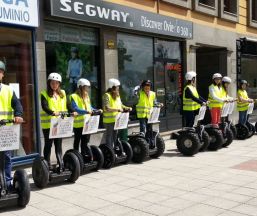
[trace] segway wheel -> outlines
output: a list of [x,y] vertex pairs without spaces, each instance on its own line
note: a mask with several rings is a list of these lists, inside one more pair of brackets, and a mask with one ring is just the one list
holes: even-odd
[[133,154],[132,161],[136,163],[142,163],[146,158],[149,154],[149,149],[148,144],[145,139],[145,138],[139,136],[135,136],[135,137],[130,138],[129,142],[132,148]]
[[42,158],[38,158],[34,160],[32,167],[32,175],[35,185],[39,188],[45,188],[49,182],[49,167],[47,161]]
[[133,155],[133,152],[131,146],[128,142],[122,140],[121,143],[126,154],[127,158],[125,162],[123,163],[125,164],[129,163],[132,159]]
[[252,137],[255,133],[255,128],[250,122],[246,122],[246,127],[247,127],[249,131],[248,138]]
[[227,128],[226,131],[225,137],[226,135],[225,139],[225,143],[221,146],[223,147],[226,147],[230,145],[233,141],[234,137],[233,133],[231,129]]
[[221,148],[224,142],[223,136],[222,132],[218,129],[213,128],[209,128],[207,131],[208,135],[209,133],[210,140],[210,144],[208,148],[210,150],[215,151]]
[[163,139],[160,135],[159,133],[156,137],[156,144],[157,152],[149,157],[154,158],[158,158],[164,153],[165,149],[165,143]]
[[177,143],[177,148],[179,152],[186,156],[192,156],[199,152],[200,146],[200,140],[197,134],[196,133],[192,133],[188,132],[190,133],[184,133],[180,134],[180,135],[177,140],[176,145]]
[[102,168],[104,163],[104,156],[100,148],[96,146],[93,145],[91,146],[90,147],[92,151],[94,160],[97,161],[97,167],[95,168],[95,172],[96,171]]
[[235,140],[237,137],[237,129],[235,125],[233,124],[230,125],[230,129],[232,132]]
[[67,180],[74,183],[79,177],[81,172],[80,169],[80,163],[78,157],[72,152],[67,152],[69,153],[65,153],[64,158],[63,156],[64,167],[71,171],[71,175],[70,176]]
[[70,152],[71,152],[76,155],[79,161],[80,167],[80,174],[83,174],[84,162],[84,161],[83,157],[79,151],[73,149],[69,149],[71,150],[66,151],[65,155],[66,154]]
[[204,130],[202,133],[202,137],[201,146],[199,151],[201,151],[202,152],[207,150],[209,146],[210,142],[210,138],[207,132]]
[[105,144],[101,144],[99,147],[101,150],[103,154],[104,158],[103,168],[108,169],[109,169],[114,165],[115,159],[115,154],[113,150],[114,149],[112,149],[108,146]]
[[242,140],[246,139],[249,135],[249,131],[247,127],[246,126],[241,124],[237,124],[236,126],[237,130],[237,139]]
[[30,188],[29,179],[27,174],[25,170],[17,170],[16,172],[15,170],[13,182],[14,187],[18,194],[19,195],[18,200],[18,206],[23,207],[24,207],[29,203],[30,197]]

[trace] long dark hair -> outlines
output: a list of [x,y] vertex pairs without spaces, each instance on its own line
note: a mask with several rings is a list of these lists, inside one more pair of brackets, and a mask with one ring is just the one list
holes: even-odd
[[[83,99],[85,99],[86,94],[84,90],[83,92],[83,87],[81,86],[80,85],[78,89],[77,87],[76,94],[77,94]],[[87,93],[87,95],[88,95],[88,94]]]
[[120,95],[116,95],[115,97],[114,92],[117,88],[117,86],[113,86],[112,88],[108,88],[106,92],[112,95],[113,98],[116,98],[118,96]]
[[[49,97],[53,97],[53,91],[50,85],[51,80],[48,80],[47,83],[47,93]],[[64,96],[64,95],[62,91],[61,90],[61,85],[60,85],[56,92],[57,92],[57,93],[62,99]]]

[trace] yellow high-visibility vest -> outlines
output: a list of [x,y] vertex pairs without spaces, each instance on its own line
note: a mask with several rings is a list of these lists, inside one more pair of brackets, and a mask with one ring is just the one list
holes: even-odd
[[[48,105],[49,109],[55,112],[67,112],[67,107],[66,94],[64,90],[61,90],[64,96],[62,99],[59,95],[56,100],[54,97],[50,97],[47,92],[46,90],[45,90],[41,92],[41,96],[44,96],[48,103]],[[41,125],[42,129],[49,129],[50,127],[51,118],[57,118],[54,116],[48,115],[43,109],[40,114],[41,120]]]
[[136,106],[137,117],[140,118],[149,118],[150,116],[150,111],[153,107],[156,96],[155,92],[151,91],[149,97],[146,94],[143,90],[140,90],[139,93],[139,100],[137,105]]
[[[84,100],[76,93],[70,95],[70,100],[72,100],[73,99],[76,104],[80,110],[81,109],[91,112],[92,111],[91,106],[91,102],[89,96]],[[87,116],[90,116],[90,114],[87,114],[83,115],[79,115],[74,118],[74,123],[73,127],[76,128],[80,128],[84,126],[84,121]]]
[[183,96],[183,110],[186,111],[194,111],[200,108],[200,104],[199,104],[191,99],[192,98],[186,98],[185,93],[186,89],[189,88],[193,95],[194,96],[197,98],[199,98],[199,95],[196,88],[195,87],[191,85],[187,85],[184,89]]
[[0,120],[13,120],[14,116],[13,107],[12,109],[11,103],[13,95],[13,91],[8,85],[2,84],[1,83],[0,100]]
[[[216,100],[211,97],[210,92],[209,95],[208,100],[210,101],[209,106],[211,108],[222,108],[223,106],[223,102],[220,102]],[[222,88],[220,88],[216,85],[212,84],[211,86],[214,88],[215,94],[218,97],[222,99],[223,98],[222,94],[223,94],[222,92]]]
[[[105,93],[103,97],[107,96],[109,100],[109,108],[114,109],[122,109],[122,104],[121,100],[119,96],[114,99],[113,98],[110,93]],[[107,111],[105,107],[103,109],[103,122],[106,123],[114,123],[115,121],[116,115],[117,117],[118,112]]]
[[[249,103],[247,102],[242,102],[238,101],[237,104],[237,110],[240,111],[244,111],[248,110]],[[237,93],[238,94],[238,98],[242,97],[240,98],[247,100],[249,99],[249,98],[246,90],[243,90],[239,89]]]

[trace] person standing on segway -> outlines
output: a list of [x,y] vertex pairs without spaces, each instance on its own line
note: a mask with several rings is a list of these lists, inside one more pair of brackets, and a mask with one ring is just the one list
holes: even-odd
[[[0,112],[1,110],[0,120],[14,120],[15,125],[16,124],[21,124],[23,121],[22,114],[23,116],[23,109],[21,104],[15,93],[9,86],[2,83],[4,75],[6,71],[6,67],[4,62],[0,61]],[[12,183],[11,185],[12,178],[11,173],[12,169],[11,156],[11,151],[5,151],[5,176],[8,190],[12,190]]]
[[199,95],[195,86],[196,84],[196,72],[192,71],[190,71],[186,73],[185,78],[187,82],[183,93],[183,113],[185,118],[186,126],[187,127],[193,127],[194,123],[195,117],[198,113],[201,105],[204,106],[207,104],[206,100],[200,96]]
[[51,166],[50,157],[51,153],[52,143],[54,142],[55,147],[55,151],[58,162],[58,164],[63,164],[62,155],[62,139],[60,138],[53,139],[49,139],[50,128],[51,118],[55,118],[59,116],[62,112],[66,112],[69,110],[76,117],[77,113],[73,111],[67,101],[65,91],[61,89],[61,85],[62,79],[61,75],[57,73],[52,73],[48,75],[47,85],[47,89],[41,92],[41,103],[42,109],[41,114],[41,126],[43,131],[45,143],[43,152],[44,158],[47,162],[50,168]]
[[[93,154],[90,147],[89,148],[88,144],[90,140],[90,134],[83,135],[82,133],[84,124],[84,121],[87,115],[91,115],[97,109],[94,109],[91,105],[91,103],[89,95],[89,89],[91,85],[89,80],[82,78],[78,80],[76,93],[72,94],[70,97],[71,104],[73,109],[79,114],[75,117],[74,122],[74,143],[73,148],[78,151],[79,151],[79,144],[81,144],[81,153],[85,161],[88,159],[92,161],[93,161]],[[102,109],[98,111],[102,112]]]
[[[119,93],[120,81],[116,79],[109,79],[108,82],[108,88],[106,92],[103,96],[103,122],[106,129],[106,145],[112,149],[114,148],[114,142],[116,142],[118,134],[118,130],[114,130],[115,120],[116,117],[119,112],[123,112],[125,110],[131,111],[133,109],[122,104]],[[122,150],[124,156],[126,154],[125,153],[123,149]],[[122,148],[122,144],[120,147]]]

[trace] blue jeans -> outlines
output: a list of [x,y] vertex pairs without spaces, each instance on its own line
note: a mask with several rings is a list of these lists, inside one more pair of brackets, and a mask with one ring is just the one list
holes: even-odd
[[5,151],[5,175],[7,186],[10,186],[11,184],[12,177],[11,174],[12,169],[11,158],[11,151]]
[[248,120],[249,115],[247,115],[247,111],[239,111],[239,123],[245,125],[247,120]]
[[141,118],[139,119],[140,127],[140,132],[144,133],[147,141],[149,144],[153,144],[154,140],[153,139],[153,131],[152,124],[148,124],[148,119],[146,118]]

